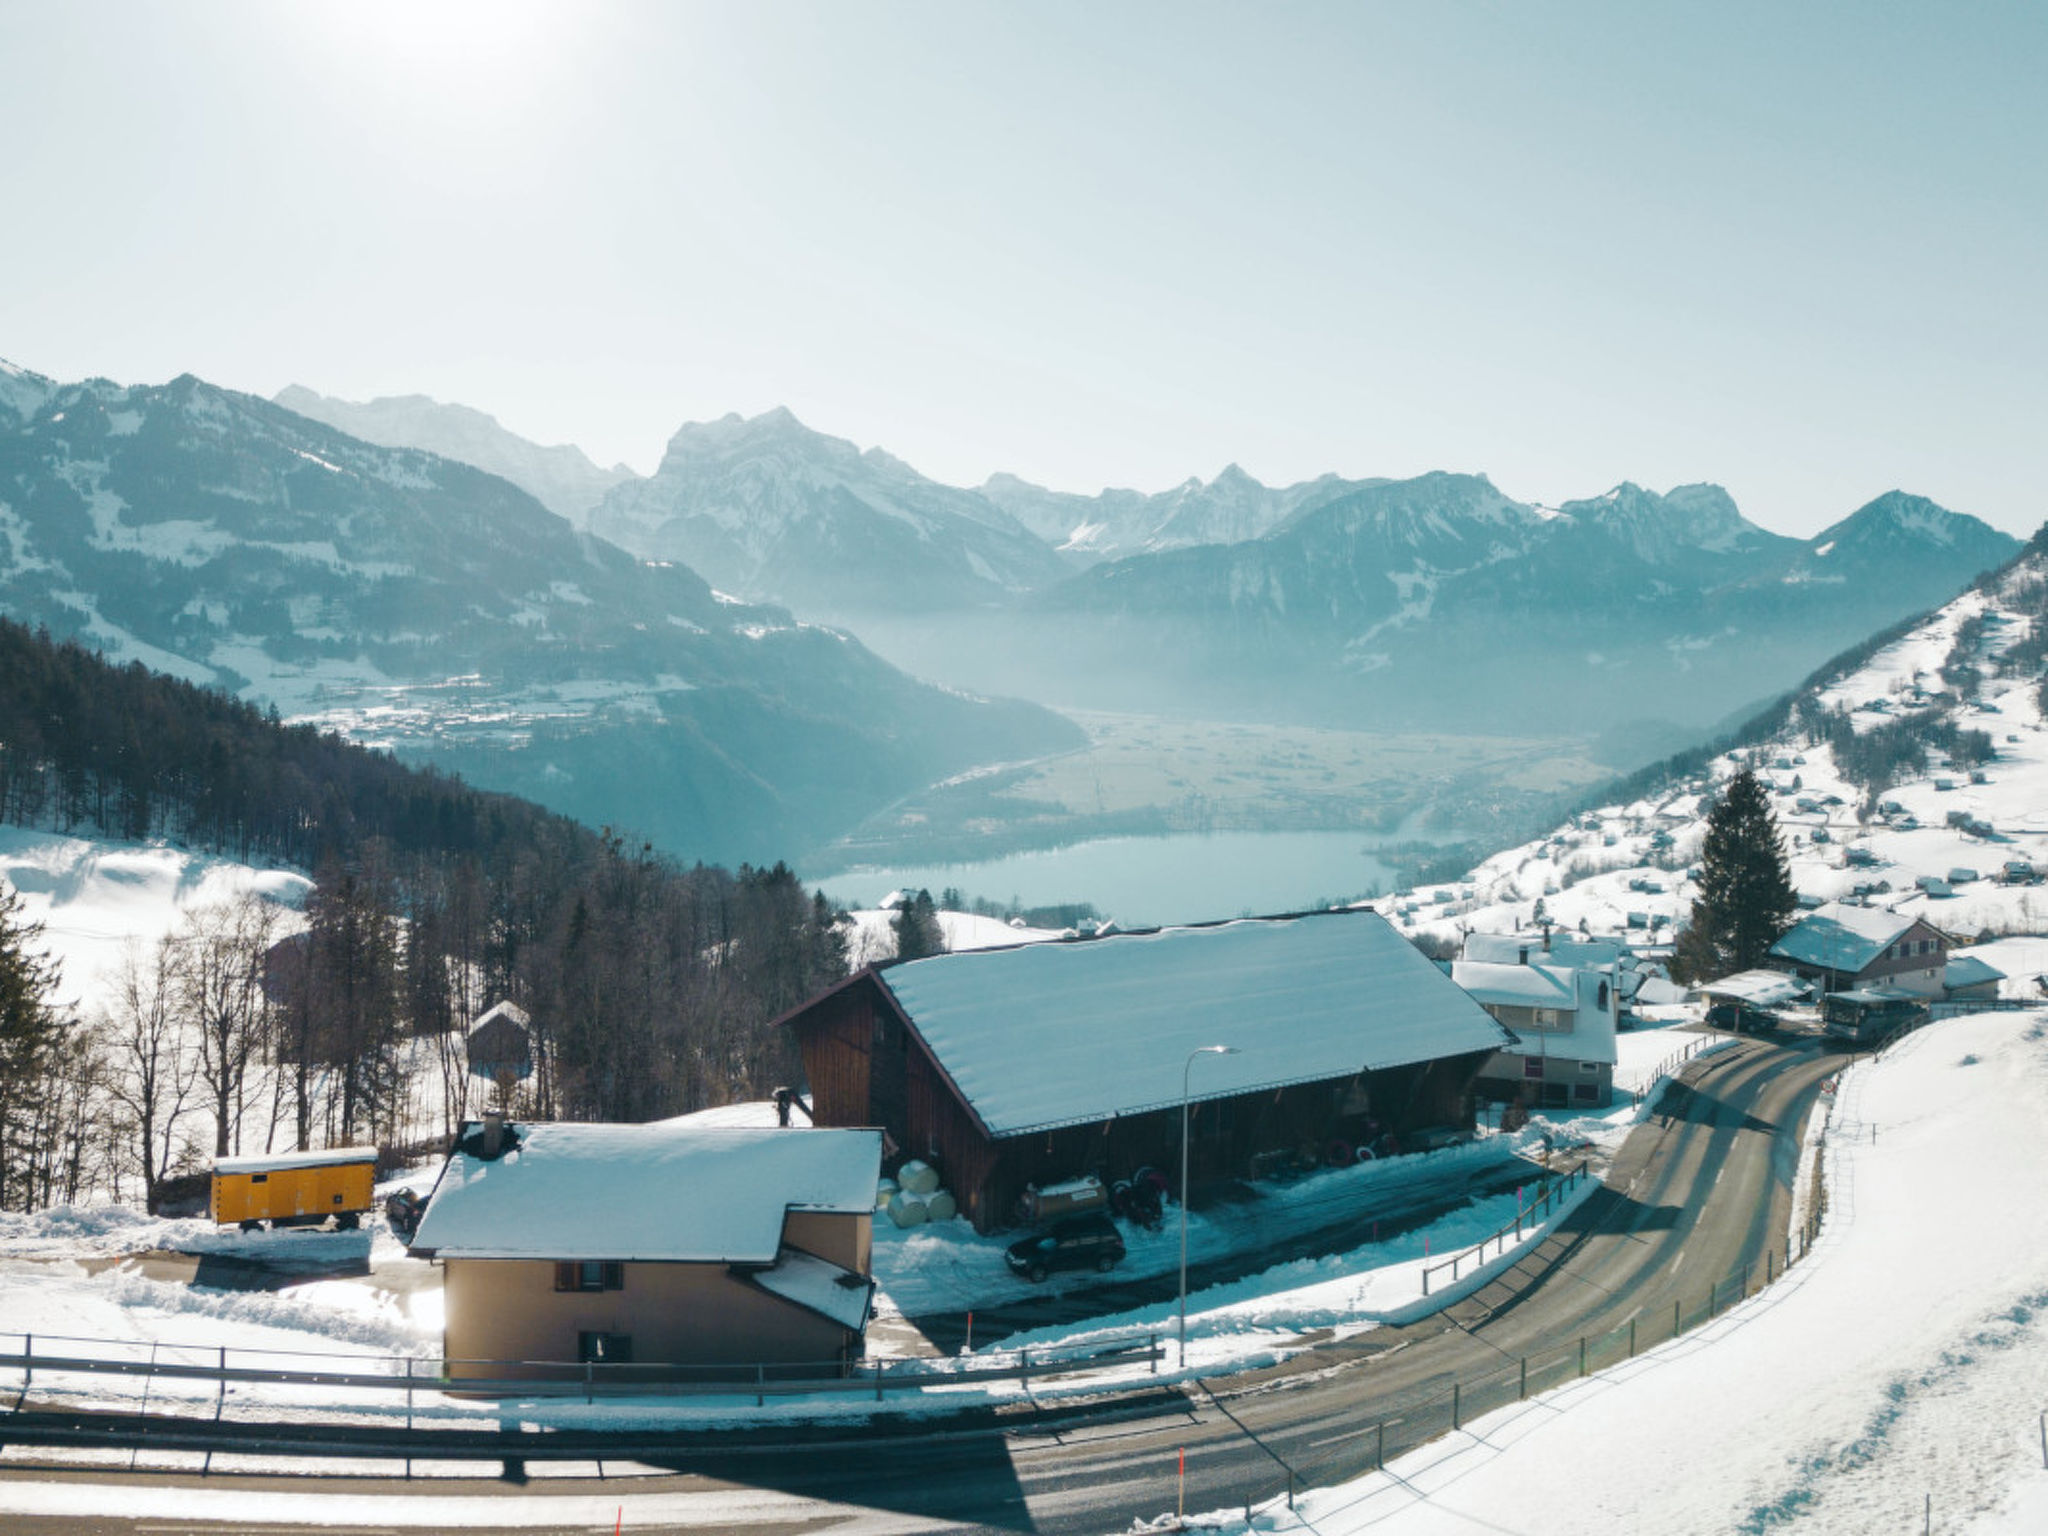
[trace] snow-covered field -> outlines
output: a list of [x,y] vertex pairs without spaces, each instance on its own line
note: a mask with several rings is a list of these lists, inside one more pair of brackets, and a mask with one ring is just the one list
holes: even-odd
[[255,894],[274,902],[292,927],[312,881],[296,871],[257,868],[163,844],[91,840],[0,824],[0,877],[21,894],[24,916],[45,926],[40,949],[62,966],[56,1002],[89,1012],[106,998],[128,954],[142,955],[196,911]]
[[[1845,1076],[1825,1152],[1829,1206],[1822,1240],[1784,1279],[1699,1330],[1594,1377],[1486,1417],[1371,1476],[1303,1498],[1296,1514],[1263,1516],[1255,1529],[1410,1536],[1597,1531],[1866,1533],[1930,1529],[2018,1535],[2048,1529],[2041,1414],[2048,1409],[2048,1228],[2037,1217],[2048,1198],[2048,1160],[2039,1155],[2048,1113],[2048,1014],[1986,1014],[1934,1024]],[[1205,1527],[1244,1530],[1241,1515],[1206,1518]]]

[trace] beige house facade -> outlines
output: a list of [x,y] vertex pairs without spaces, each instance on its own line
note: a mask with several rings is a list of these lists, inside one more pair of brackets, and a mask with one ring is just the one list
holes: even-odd
[[410,1248],[444,1267],[445,1357],[451,1377],[476,1379],[569,1374],[602,1366],[607,1379],[649,1382],[740,1367],[772,1367],[782,1374],[831,1374],[859,1358],[871,1300],[872,1211],[881,1155],[880,1133],[866,1130],[692,1128],[687,1123],[652,1126],[505,1125],[494,1151],[482,1126],[465,1129]]

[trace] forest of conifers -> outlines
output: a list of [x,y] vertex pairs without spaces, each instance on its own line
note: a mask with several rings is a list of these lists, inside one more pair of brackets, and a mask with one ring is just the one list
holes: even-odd
[[[16,1208],[60,1200],[124,1175],[151,1188],[198,1153],[248,1149],[251,1134],[279,1145],[397,1139],[403,1074],[437,1062],[446,1121],[476,1103],[453,1033],[497,1000],[514,1000],[531,1015],[536,1073],[521,1089],[525,1111],[550,1118],[641,1121],[764,1093],[798,1070],[787,1039],[764,1025],[845,972],[845,924],[785,868],[684,866],[610,832],[595,832],[513,797],[484,793],[205,690],[0,621],[0,822],[84,835],[173,841],[245,861],[293,865],[314,875],[302,926],[255,908],[199,915],[129,976],[102,1018],[65,1021],[45,1049],[6,1056],[0,1086],[0,1203]],[[153,1058],[178,1040],[188,1049],[185,1140],[161,1123],[176,1084],[142,1092]],[[274,1099],[255,1134],[257,1083]]]

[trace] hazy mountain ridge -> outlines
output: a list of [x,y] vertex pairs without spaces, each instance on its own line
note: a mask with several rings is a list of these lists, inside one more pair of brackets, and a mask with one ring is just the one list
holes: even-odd
[[1232,707],[1338,720],[1436,723],[1483,718],[1506,730],[1659,714],[1701,725],[1785,685],[1860,636],[1939,601],[2019,548],[2009,536],[1918,498],[1883,496],[1809,541],[1775,535],[1746,522],[1719,487],[1687,486],[1663,496],[1633,486],[1547,510],[1513,500],[1481,476],[1438,473],[1358,489],[1301,511],[1257,541],[1137,555],[1099,565],[1032,599],[1011,644],[1036,643],[1048,652],[1047,669],[1080,681],[1061,696],[1082,704],[1128,704],[1114,662],[1130,657],[1155,698],[1202,692]]
[[577,445],[543,446],[507,430],[491,415],[461,404],[443,403],[423,395],[381,397],[364,402],[345,402],[294,383],[275,395],[272,402],[369,443],[427,451],[490,472],[524,489],[553,512],[582,528],[604,493],[617,484],[638,478],[628,466],[600,467]]
[[1300,510],[1381,481],[1349,481],[1333,474],[1283,487],[1267,487],[1233,462],[1208,483],[1194,477],[1164,492],[1146,493],[1129,489],[1107,489],[1093,496],[1047,490],[1008,473],[991,476],[981,487],[981,493],[1010,513],[1040,537],[1069,553],[1094,560],[1201,544],[1243,542],[1263,536]]
[[592,514],[591,530],[646,558],[685,562],[721,589],[750,600],[774,599],[820,615],[898,605],[960,607],[995,602],[1060,579],[1070,568],[1052,549],[1002,509],[978,494],[933,482],[878,448],[862,452],[849,442],[812,431],[782,408],[750,419],[735,415],[679,428],[652,478],[615,487]]
[[689,569],[649,564],[573,528],[508,481],[430,453],[370,445],[271,403],[183,377],[162,386],[125,388],[100,381],[52,387],[32,416],[0,431],[0,612],[195,681],[217,684],[416,756],[427,756],[574,814],[644,832],[686,856],[757,860],[794,855],[892,798],[950,771],[1072,745],[1079,731],[1032,705],[991,703],[913,682],[846,635],[719,597]]

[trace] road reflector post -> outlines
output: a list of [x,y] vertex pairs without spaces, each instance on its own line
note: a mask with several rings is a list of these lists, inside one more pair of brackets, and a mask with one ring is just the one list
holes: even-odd
[[1629,1342],[1628,1355],[1631,1360],[1635,1357],[1637,1349],[1637,1319],[1632,1316],[1629,1321]]
[[1461,1384],[1454,1380],[1452,1399],[1452,1427],[1454,1431],[1461,1428]]
[[[1382,1419],[1377,1427],[1376,1469],[1383,1470],[1385,1465],[1385,1446],[1386,1424]],[[2044,1453],[2044,1462],[2048,1462],[2048,1453]],[[2044,1423],[2048,1423],[2048,1416],[2044,1416]],[[2048,1439],[2044,1439],[2044,1445],[2048,1445]],[[2048,1430],[2044,1430],[2044,1435],[2048,1435]]]
[[1677,1337],[1681,1330],[1681,1315],[1680,1311],[1681,1303],[1678,1298],[1674,1298],[1673,1309],[1672,1337]]
[[1579,1377],[1584,1378],[1587,1373],[1587,1340],[1582,1335],[1578,1342],[1579,1364]]
[[1177,1526],[1184,1520],[1185,1496],[1185,1448],[1181,1447],[1178,1452],[1177,1485],[1178,1483],[1176,1522]]
[[1520,1358],[1520,1375],[1519,1400],[1526,1400],[1527,1392],[1527,1356]]

